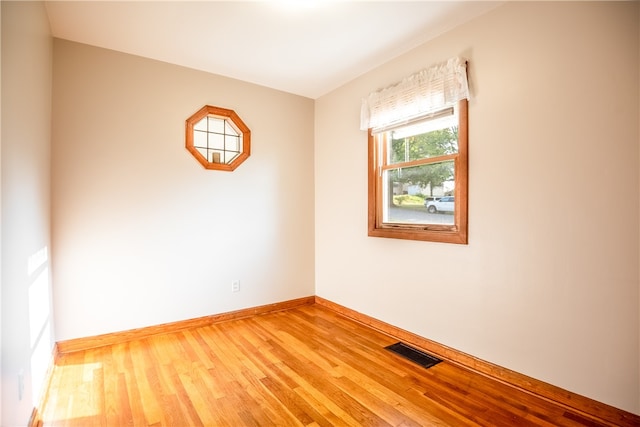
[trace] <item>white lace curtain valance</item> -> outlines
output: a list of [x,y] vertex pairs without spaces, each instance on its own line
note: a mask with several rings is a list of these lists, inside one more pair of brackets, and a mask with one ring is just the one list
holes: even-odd
[[372,93],[362,101],[360,130],[366,130],[370,128],[377,129],[416,119],[453,104],[462,99],[469,99],[469,93],[465,59],[455,57],[414,74],[394,85]]

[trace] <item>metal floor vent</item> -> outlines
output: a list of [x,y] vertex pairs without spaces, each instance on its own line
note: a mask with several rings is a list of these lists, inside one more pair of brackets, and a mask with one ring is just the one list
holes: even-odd
[[442,360],[421,351],[401,342],[393,344],[384,348],[399,355],[409,360],[426,368],[429,368],[441,362]]

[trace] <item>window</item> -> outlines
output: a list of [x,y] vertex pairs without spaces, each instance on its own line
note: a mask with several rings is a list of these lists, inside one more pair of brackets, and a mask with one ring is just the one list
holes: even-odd
[[186,148],[206,169],[232,171],[248,158],[250,154],[250,139],[251,133],[249,129],[234,111],[212,106],[205,106],[186,120]]
[[[372,115],[362,122],[368,127],[369,143],[368,171],[369,177],[368,227],[370,236],[467,244],[468,146],[468,108],[465,65],[462,96],[455,96],[425,106],[424,93],[433,99],[433,93],[425,92],[423,86],[416,97],[422,110],[406,109],[407,97],[406,85],[401,91],[403,111],[398,112],[398,105],[393,98],[404,81],[392,89],[391,93],[376,94],[363,102],[363,111]],[[451,74],[443,73],[452,69],[450,60],[447,64],[426,70],[429,89],[439,94],[447,84],[434,84],[434,76],[441,80]],[[409,87],[415,89],[417,79],[412,75]],[[453,69],[459,70],[460,61],[456,57]],[[385,111],[385,104],[393,106],[392,111]],[[461,81],[459,76],[453,76],[457,83]],[[392,119],[381,118],[381,113]]]

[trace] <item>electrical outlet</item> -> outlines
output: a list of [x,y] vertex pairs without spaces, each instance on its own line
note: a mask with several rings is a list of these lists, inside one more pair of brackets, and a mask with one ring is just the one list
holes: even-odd
[[232,292],[239,292],[240,290],[240,281],[238,280],[234,280],[232,283]]

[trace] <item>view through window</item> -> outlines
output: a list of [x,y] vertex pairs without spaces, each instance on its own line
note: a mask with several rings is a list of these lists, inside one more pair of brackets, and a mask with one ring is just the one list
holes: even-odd
[[453,107],[440,112],[434,117],[424,119],[417,123],[403,126],[388,131],[382,138],[387,143],[380,146],[386,152],[382,168],[383,198],[388,202],[382,204],[383,212],[383,223],[454,224],[455,200],[455,156],[458,152],[458,117]]

